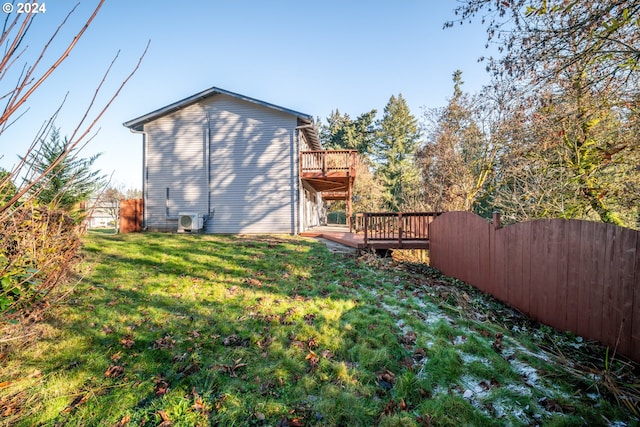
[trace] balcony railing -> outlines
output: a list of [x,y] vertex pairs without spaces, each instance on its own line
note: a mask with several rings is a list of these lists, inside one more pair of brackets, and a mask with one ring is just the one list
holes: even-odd
[[356,233],[364,232],[364,243],[367,244],[373,241],[397,241],[401,247],[404,241],[429,241],[429,224],[442,212],[428,212],[396,213],[382,212],[380,213],[366,213],[356,214],[355,229]]
[[301,173],[306,173],[327,175],[336,174],[343,174],[346,176],[354,176],[355,172],[357,151],[351,150],[325,150],[321,151],[301,151],[300,156]]

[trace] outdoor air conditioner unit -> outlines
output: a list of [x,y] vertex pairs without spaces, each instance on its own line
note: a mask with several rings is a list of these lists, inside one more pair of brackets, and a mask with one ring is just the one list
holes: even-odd
[[179,213],[178,218],[178,232],[195,232],[199,231],[203,228],[204,222],[203,215],[196,213],[189,212],[191,213]]

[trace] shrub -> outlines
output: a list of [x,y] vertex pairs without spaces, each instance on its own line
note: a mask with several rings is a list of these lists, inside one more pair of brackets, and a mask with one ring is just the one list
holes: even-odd
[[0,313],[15,313],[19,311],[25,314],[50,293],[68,272],[80,243],[81,228],[66,212],[46,207],[37,206],[34,202],[29,201],[0,215]]

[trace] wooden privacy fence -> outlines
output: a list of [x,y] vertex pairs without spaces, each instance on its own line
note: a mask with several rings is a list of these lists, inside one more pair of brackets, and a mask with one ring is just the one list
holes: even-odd
[[561,330],[567,330],[587,338],[597,340],[640,363],[640,232],[608,224],[579,220],[545,219],[530,221],[499,228],[478,216],[468,212],[450,212],[437,217],[430,226],[430,264],[445,274],[467,282],[518,309],[532,318]]
[[143,212],[143,199],[120,200],[120,210],[119,217],[120,233],[124,233],[137,232],[142,230]]

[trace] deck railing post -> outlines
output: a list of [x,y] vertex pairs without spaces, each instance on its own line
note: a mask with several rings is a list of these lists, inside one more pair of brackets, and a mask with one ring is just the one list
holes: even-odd
[[327,170],[326,169],[326,154],[324,151],[322,154],[321,152],[322,164],[322,170],[323,174],[326,174]]
[[366,245],[368,242],[368,217],[369,219],[368,213],[364,213],[363,215],[364,229],[364,244]]
[[398,213],[398,237],[399,245],[402,246],[403,231],[402,216],[402,212]]

